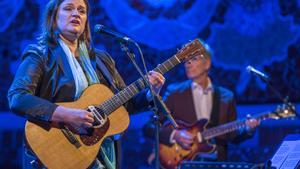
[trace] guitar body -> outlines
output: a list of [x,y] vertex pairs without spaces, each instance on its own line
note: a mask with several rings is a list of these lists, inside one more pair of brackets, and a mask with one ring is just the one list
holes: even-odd
[[[43,164],[48,168],[58,168],[71,169],[76,168],[81,169],[87,168],[94,160],[100,148],[102,142],[106,137],[123,132],[129,126],[129,118],[128,113],[123,105],[109,115],[103,126],[99,127],[95,127],[90,135],[81,135],[73,133],[73,134],[81,145],[78,147],[71,143],[59,127],[43,123],[26,121],[25,134],[27,143]],[[70,108],[85,109],[92,105],[98,105],[114,96],[110,89],[103,85],[99,84],[95,84],[86,89],[78,100],[74,102],[62,103],[57,104]]]
[[[181,129],[185,129],[194,135],[197,136],[190,150],[186,150],[182,148],[179,144],[175,143],[173,145],[169,146],[164,144],[160,144],[159,147],[159,154],[161,165],[166,169],[175,169],[182,161],[187,160],[192,160],[197,154],[204,153],[209,153],[214,151],[215,149],[215,145],[211,145],[206,140],[202,141],[201,135],[200,133],[205,129],[207,124],[207,121],[208,120],[204,119],[199,121],[193,125],[187,125],[181,122],[178,122],[180,130]],[[171,124],[167,126],[171,127]]]

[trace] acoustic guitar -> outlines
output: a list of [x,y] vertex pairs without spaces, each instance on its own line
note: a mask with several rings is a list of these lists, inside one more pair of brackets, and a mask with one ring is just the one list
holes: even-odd
[[[210,153],[214,151],[217,146],[209,143],[209,140],[218,136],[222,135],[238,130],[238,129],[246,127],[246,119],[236,121],[225,124],[212,128],[206,129],[208,122],[206,119],[202,119],[195,123],[196,124],[189,125],[181,121],[178,121],[179,129],[185,129],[191,133],[196,136],[190,150],[187,150],[181,147],[178,143],[174,143],[174,144],[170,146],[163,144],[159,144],[159,155],[161,164],[163,168],[168,169],[175,169],[182,162],[186,160],[191,160],[195,158],[198,154],[205,153]],[[272,112],[268,112],[259,114],[252,117],[260,121],[267,119],[277,119],[291,117],[295,117],[295,109],[291,109],[290,107],[284,105],[278,107],[276,111]],[[169,124],[166,124],[166,127],[173,127]]]
[[[81,109],[85,109],[94,113],[96,125],[89,130],[88,134],[79,134],[78,129],[72,127],[64,124],[47,123],[38,121],[27,121],[25,128],[25,137],[29,146],[38,158],[40,162],[48,168],[53,169],[75,169],[85,169],[94,161],[102,143],[105,138],[122,132],[127,129],[129,122],[129,117],[128,113],[123,105],[125,103],[146,87],[142,77],[122,90],[118,93],[114,95],[110,89],[101,84],[94,84],[87,88],[82,94],[79,99],[73,102],[57,103],[59,105],[71,108]],[[180,63],[188,60],[197,55],[204,55],[206,51],[200,41],[197,39],[186,45],[173,56],[161,64],[160,64],[153,70],[163,74],[165,73]]]

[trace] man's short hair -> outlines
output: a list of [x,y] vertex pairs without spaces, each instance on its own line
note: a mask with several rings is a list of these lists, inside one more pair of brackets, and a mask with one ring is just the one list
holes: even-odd
[[213,52],[209,45],[202,40],[200,38],[199,40],[205,49],[205,54],[203,55],[204,59],[211,59],[211,57],[213,53]]

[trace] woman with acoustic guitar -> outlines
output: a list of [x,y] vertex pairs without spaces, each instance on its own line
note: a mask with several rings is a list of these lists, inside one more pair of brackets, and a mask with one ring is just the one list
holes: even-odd
[[[27,123],[34,122],[33,125],[26,124],[26,137],[24,161],[24,168],[62,168],[57,164],[62,162],[63,168],[85,168],[75,163],[76,159],[70,159],[70,163],[68,157],[62,156],[55,161],[56,156],[67,151],[74,155],[82,153],[84,156],[88,156],[84,150],[85,146],[78,139],[84,140],[84,136],[74,134],[70,131],[81,134],[91,134],[90,131],[94,126],[101,126],[101,119],[105,121],[110,120],[109,127],[116,125],[112,119],[102,116],[99,107],[92,106],[88,108],[80,105],[85,105],[89,100],[91,105],[95,105],[98,102],[92,100],[102,99],[98,94],[105,93],[111,98],[111,93],[115,93],[126,86],[116,69],[113,60],[106,52],[100,51],[94,48],[91,41],[90,29],[88,15],[90,8],[87,0],[52,0],[47,4],[41,36],[38,39],[38,43],[34,45],[28,45],[22,55],[22,62],[19,67],[14,80],[9,90],[8,95],[9,104],[12,111],[28,119]],[[99,149],[93,150],[92,163],[85,167],[96,168],[119,168],[119,152],[117,148],[120,146],[113,137],[108,137],[104,141],[100,149],[100,144],[97,143]],[[143,91],[126,103],[126,107],[129,112],[146,107],[150,99],[148,98],[147,91]],[[165,80],[161,74],[151,70],[148,76],[150,82],[155,92],[159,92]],[[50,135],[51,132],[57,131],[58,127],[57,137],[61,136],[67,138],[65,144],[59,148],[53,145],[58,143],[62,140],[54,140],[56,136]],[[49,131],[49,138],[37,137],[31,138],[32,135],[37,133],[41,136]],[[80,156],[77,156],[80,162],[89,161]],[[75,102],[68,106],[61,102]],[[41,144],[49,142],[48,146],[41,147]],[[104,110],[109,105],[110,101],[107,105],[102,106]],[[93,141],[98,141],[96,135]],[[32,125],[36,129],[32,132]],[[93,142],[86,142],[94,146]],[[45,153],[49,156],[44,157]],[[41,149],[47,149],[41,152]],[[114,135],[113,131],[110,135]],[[73,160],[75,164],[71,164]]]

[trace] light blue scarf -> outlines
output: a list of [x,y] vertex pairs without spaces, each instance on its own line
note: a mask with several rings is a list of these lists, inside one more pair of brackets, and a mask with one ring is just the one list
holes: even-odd
[[86,74],[89,84],[90,85],[98,83],[100,83],[98,79],[97,75],[91,64],[88,51],[85,43],[84,42],[80,42],[82,43],[79,43],[79,49],[80,59],[82,62],[83,69],[86,71]]
[[[67,57],[68,62],[70,67],[72,71],[73,76],[76,88],[75,97],[75,99],[78,99],[82,93],[83,90],[87,88],[90,84],[100,83],[94,70],[91,64],[88,53],[85,43],[81,42],[78,49],[80,54],[79,59],[80,59],[82,63],[82,68],[81,66],[78,62],[75,57],[72,53],[69,48],[63,41],[64,40],[58,39],[59,43],[63,49]],[[85,69],[85,74],[84,72]]]

